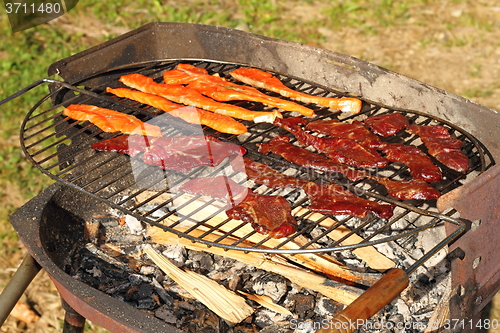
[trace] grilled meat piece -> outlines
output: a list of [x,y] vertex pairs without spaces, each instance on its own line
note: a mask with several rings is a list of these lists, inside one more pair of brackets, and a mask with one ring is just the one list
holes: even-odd
[[328,137],[318,137],[304,131],[300,125],[307,125],[307,121],[296,117],[284,118],[276,119],[274,124],[284,128],[295,135],[301,145],[306,146],[311,146],[317,151],[324,154],[329,158],[338,163],[357,167],[370,168],[382,168],[388,166],[388,161],[374,150],[363,146],[353,140],[340,138]]
[[121,88],[113,89],[108,87],[106,91],[119,97],[128,98],[135,101],[152,106],[166,112],[187,122],[193,124],[205,125],[222,133],[226,133],[239,135],[247,132],[247,128],[242,124],[231,117],[192,107],[188,107],[174,103],[165,98],[157,95],[129,89],[125,88]]
[[135,156],[141,152],[144,152],[143,159],[145,163],[159,167],[166,170],[173,170],[182,172],[186,172],[196,167],[203,166],[217,166],[226,158],[233,155],[244,155],[247,151],[242,147],[221,141],[208,135],[201,135],[197,136],[187,136],[165,137],[154,138],[146,141],[139,138],[119,137],[102,141],[91,146],[95,149],[102,151],[115,151]]
[[165,146],[162,140],[155,140],[151,146],[144,152],[143,161],[148,164],[154,165],[166,170],[173,170],[181,172],[187,172],[196,167],[203,166],[209,166],[214,167],[220,164],[226,158],[233,155],[243,155],[246,151],[244,148],[230,143],[226,143],[209,136],[201,136],[185,137],[173,146]]
[[386,154],[386,158],[390,161],[403,163],[409,168],[410,174],[414,179],[420,179],[429,182],[434,182],[442,180],[442,173],[438,166],[434,165],[429,157],[417,147],[409,146],[402,144],[388,144],[382,151]]
[[[272,107],[276,107],[286,111],[298,112],[306,116],[311,116],[315,114],[313,110],[296,103],[279,98],[267,95],[252,87],[233,83],[219,76],[208,75],[208,71],[188,64],[178,64],[175,70],[163,72],[164,82],[170,84],[188,84],[188,88],[194,89],[200,93],[219,101],[225,101],[244,100],[258,102]],[[185,75],[179,72],[185,72]]]
[[262,195],[249,192],[243,201],[234,207],[225,212],[230,218],[243,221],[251,224],[256,231],[262,234],[267,234],[274,238],[281,238],[286,237],[294,233],[297,229],[297,224],[295,219],[291,213],[291,208],[289,203],[283,196],[267,195]]
[[353,121],[352,123],[342,122],[336,119],[329,120],[318,120],[311,122],[306,125],[305,129],[332,137],[349,139],[358,143],[367,148],[374,149],[378,149],[383,148],[386,144],[376,135],[371,132],[359,121]]
[[364,122],[370,129],[374,133],[383,137],[385,137],[393,135],[409,126],[409,122],[407,118],[403,115],[399,113],[389,113],[391,114],[371,116],[365,119]]
[[181,185],[178,189],[179,192],[197,195],[209,196],[215,199],[226,202],[227,209],[234,207],[242,201],[247,196],[248,188],[237,183],[230,178],[223,176],[216,176],[214,177],[201,177],[190,180]]
[[430,155],[435,157],[440,162],[451,169],[465,174],[469,168],[469,160],[467,156],[461,152],[463,144],[458,138],[451,137],[447,129],[440,125],[430,125],[426,126],[418,125],[412,125],[406,130],[411,133],[418,135],[427,148]]
[[251,111],[234,105],[218,102],[201,94],[194,90],[181,85],[169,85],[156,82],[150,77],[139,74],[128,74],[120,77],[119,81],[127,86],[140,91],[157,95],[165,98],[177,103],[198,107],[207,110],[220,114],[244,120],[250,120],[256,122],[273,122],[275,118],[282,117],[280,112],[276,110],[271,112]]
[[124,134],[135,134],[156,137],[162,135],[161,130],[158,126],[153,125],[143,122],[136,117],[135,116],[112,110],[90,105],[78,104],[71,104],[63,110],[63,114],[73,119],[80,121],[89,121],[105,132],[120,132]]
[[402,200],[409,200],[413,199],[418,200],[428,200],[440,198],[441,194],[439,191],[423,180],[418,179],[414,179],[407,181],[397,181],[391,180],[387,178],[381,177],[374,177],[380,184],[384,185],[389,195],[395,198]]
[[98,142],[91,145],[92,148],[99,151],[110,152],[117,152],[129,155],[133,157],[145,151],[147,147],[151,146],[154,138],[136,135],[121,135],[116,137]]
[[289,203],[283,196],[272,196],[256,194],[252,192],[247,188],[238,184],[228,177],[222,176],[215,177],[204,177],[191,180],[182,185],[178,191],[192,194],[209,196],[226,202],[226,213],[228,217],[250,223],[257,232],[276,238],[286,237],[294,233],[297,229],[297,224],[295,219],[291,213],[291,208]]
[[381,218],[388,219],[392,216],[395,205],[381,204],[360,197],[338,185],[333,184],[327,185],[310,182],[303,188],[311,202],[308,208],[313,211],[329,215],[349,215],[364,218],[371,212],[376,216]]
[[290,139],[286,134],[275,138],[269,142],[260,144],[259,152],[266,154],[272,152],[295,164],[308,168],[328,172],[339,173],[345,175],[349,180],[354,181],[368,177],[366,173],[362,171],[356,170],[340,164],[331,159],[315,153],[303,148],[297,147],[290,143]]
[[312,103],[328,107],[329,108],[346,112],[359,113],[363,104],[358,98],[333,98],[314,96],[291,89],[286,86],[277,78],[270,73],[253,68],[239,68],[230,73],[231,76],[240,81],[258,88],[262,88],[305,103]]
[[241,164],[235,165],[237,163],[233,163],[233,167],[236,171],[245,172],[248,178],[258,184],[266,186],[273,189],[294,188],[300,188],[305,185],[307,181],[291,176],[286,175],[273,169],[265,164],[254,161],[246,157],[243,157],[244,167],[241,169]]

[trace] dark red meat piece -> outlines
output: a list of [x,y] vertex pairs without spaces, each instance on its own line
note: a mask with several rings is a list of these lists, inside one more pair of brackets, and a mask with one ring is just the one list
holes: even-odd
[[295,135],[301,145],[306,146],[311,146],[317,151],[324,154],[329,158],[338,163],[345,164],[357,167],[370,168],[382,168],[388,166],[388,161],[374,150],[367,148],[352,140],[348,139],[328,137],[318,137],[304,131],[300,125],[306,125],[307,121],[297,117],[292,117],[288,118],[277,118],[273,124],[284,128],[288,131]]
[[156,138],[143,136],[139,135],[122,135],[92,144],[92,148],[99,151],[112,152],[117,152],[131,156],[135,156],[145,151],[147,147],[151,145]]
[[360,121],[354,121],[351,123],[341,122],[335,119],[330,120],[318,120],[308,123],[304,129],[327,135],[332,137],[350,139],[360,144],[365,147],[373,149],[378,149],[383,148],[386,144],[376,135],[371,132]]
[[226,202],[226,213],[228,217],[250,223],[257,232],[276,238],[280,238],[288,236],[294,233],[297,229],[297,224],[295,219],[291,213],[291,207],[288,201],[282,196],[272,196],[256,194],[252,192],[244,186],[238,184],[231,179],[225,176],[219,176],[215,177],[202,177],[191,180],[182,185],[177,191],[197,195],[205,195]]
[[370,129],[374,133],[383,137],[385,137],[393,135],[409,126],[409,122],[407,118],[403,115],[399,113],[389,113],[391,114],[371,116],[364,120],[364,122]]
[[370,212],[378,217],[388,219],[392,216],[395,205],[383,204],[361,198],[338,185],[326,185],[310,182],[303,188],[311,202],[308,208],[313,211],[329,215],[349,215],[362,218],[367,216]]
[[226,158],[233,155],[245,155],[246,149],[237,145],[223,142],[213,137],[205,135],[199,135],[197,136],[185,136],[146,138],[141,136],[122,136],[100,142],[92,145],[94,149],[102,151],[114,151],[134,156],[144,151],[143,160],[145,163],[159,167],[166,170],[174,170],[182,172],[186,172],[198,166],[217,166]]
[[418,135],[427,148],[430,155],[435,157],[440,162],[451,169],[463,173],[467,173],[469,166],[469,158],[461,152],[463,143],[458,139],[451,136],[446,128],[440,125],[431,125],[427,126],[417,125],[412,125],[406,130],[409,132]]
[[367,176],[365,172],[352,169],[323,156],[315,153],[303,148],[297,147],[290,143],[290,138],[286,135],[279,136],[271,140],[270,142],[261,144],[259,148],[259,152],[266,154],[270,152],[274,153],[293,163],[304,167],[322,171],[340,173],[344,175],[352,181],[354,181],[365,178]]
[[234,166],[236,163],[233,164],[233,167],[236,171],[245,172],[248,178],[258,184],[263,185],[273,189],[294,188],[300,188],[305,185],[307,181],[301,179],[286,175],[273,169],[265,164],[257,162],[243,156],[244,166],[244,170]]
[[385,168],[388,164],[388,160],[380,155],[374,150],[367,148],[352,140],[348,139],[324,137],[322,138],[312,136],[315,138],[310,141],[312,146],[317,150],[338,163],[346,164],[352,166],[366,168]]
[[235,182],[230,178],[223,176],[217,176],[215,177],[202,177],[193,179],[188,181],[178,188],[179,192],[191,194],[208,196],[226,202],[226,207],[231,208],[240,203],[247,194],[248,188]]
[[413,199],[418,200],[427,200],[440,198],[441,194],[439,191],[423,180],[417,179],[406,181],[395,181],[387,178],[377,177],[375,178],[380,184],[384,185],[389,195],[395,198],[402,200],[409,200]]
[[438,166],[434,165],[429,157],[417,147],[402,145],[404,144],[388,144],[383,150],[387,159],[393,162],[399,162],[405,164],[409,169],[411,176],[415,179],[420,179],[429,182],[434,182],[442,180],[442,173]]
[[254,229],[258,232],[276,238],[286,237],[294,233],[297,229],[297,224],[295,219],[291,213],[291,208],[289,203],[283,196],[271,196],[256,194],[250,191],[243,201],[236,206],[226,211],[226,213],[230,218],[243,221],[251,224]]

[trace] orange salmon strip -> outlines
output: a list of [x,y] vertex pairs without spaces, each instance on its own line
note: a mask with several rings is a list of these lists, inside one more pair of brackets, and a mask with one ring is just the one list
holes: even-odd
[[305,116],[314,116],[314,111],[297,103],[266,95],[255,88],[233,83],[221,77],[213,75],[209,75],[207,70],[190,65],[180,63],[175,70],[167,71],[163,74],[165,84],[188,84],[188,87],[197,91],[202,94],[212,98],[218,101],[223,101],[244,100],[257,102],[286,111],[298,112]]
[[194,124],[205,125],[218,131],[224,133],[240,135],[247,132],[247,128],[241,123],[230,117],[218,114],[208,111],[192,107],[188,107],[174,103],[160,96],[152,94],[125,88],[121,88],[113,89],[108,87],[106,91],[119,97],[128,98],[135,101],[152,106],[156,108],[164,111],[189,123]]
[[71,104],[63,110],[63,114],[73,119],[80,121],[89,121],[105,132],[120,132],[124,134],[133,134],[157,137],[162,136],[160,127],[143,122],[134,116],[120,112],[91,105],[79,104]]
[[128,74],[120,77],[119,81],[127,86],[144,92],[154,94],[165,98],[177,103],[193,106],[224,115],[244,120],[250,120],[256,122],[267,122],[272,123],[277,118],[282,118],[281,113],[276,110],[272,112],[251,111],[237,106],[218,102],[210,98],[204,96],[195,90],[179,85],[157,83],[150,77],[139,74]]
[[240,68],[231,72],[230,75],[236,79],[247,84],[275,92],[283,96],[287,97],[306,103],[313,103],[346,112],[359,113],[362,106],[361,100],[354,98],[333,98],[314,96],[293,90],[283,84],[280,80],[269,73],[253,68]]

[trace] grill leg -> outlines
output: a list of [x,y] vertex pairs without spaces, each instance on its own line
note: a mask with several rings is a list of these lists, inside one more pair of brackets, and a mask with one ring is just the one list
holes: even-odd
[[0,328],[28,286],[41,269],[38,263],[29,255],[27,255],[16,272],[0,295]]
[[84,328],[86,319],[78,313],[62,299],[62,304],[65,311],[66,311],[63,329],[63,333],[80,333],[84,332]]

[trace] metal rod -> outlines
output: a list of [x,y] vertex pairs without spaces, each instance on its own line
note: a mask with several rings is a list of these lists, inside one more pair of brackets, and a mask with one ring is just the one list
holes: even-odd
[[1,327],[20,298],[28,286],[42,268],[28,253],[14,275],[0,295],[0,327]]

